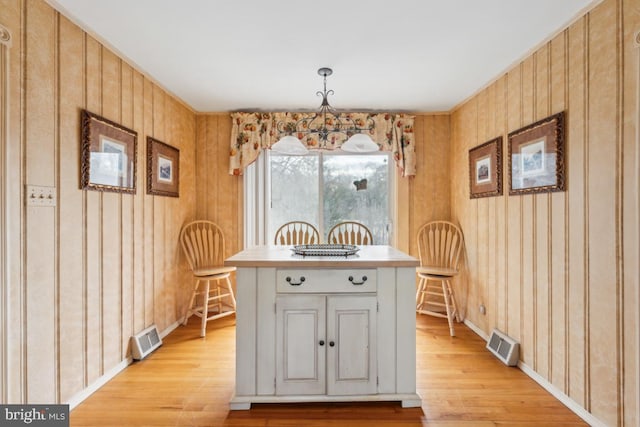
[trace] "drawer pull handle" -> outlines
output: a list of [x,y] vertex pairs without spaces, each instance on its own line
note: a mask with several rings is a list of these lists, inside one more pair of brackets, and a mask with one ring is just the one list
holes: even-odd
[[330,341],[329,344],[330,347],[334,347],[335,345],[334,341]]
[[320,340],[319,343],[320,346],[324,346],[325,342],[324,340]]
[[304,276],[301,276],[299,280],[301,281],[297,282],[292,282],[292,278],[289,276],[287,276],[285,280],[291,285],[294,286],[300,286],[306,280]]
[[348,279],[353,285],[360,285],[364,284],[367,280],[367,276],[362,276],[362,278],[360,282],[354,282],[354,280],[353,276],[349,276]]

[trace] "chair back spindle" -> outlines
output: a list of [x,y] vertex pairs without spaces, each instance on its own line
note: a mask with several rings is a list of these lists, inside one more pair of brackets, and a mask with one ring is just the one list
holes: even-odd
[[333,226],[328,233],[328,243],[333,244],[369,245],[373,245],[373,239],[371,231],[363,224],[353,221],[344,221]]
[[185,254],[192,270],[208,267],[220,265],[224,263],[225,242],[222,232],[217,225],[208,221],[195,221],[186,225],[181,232],[180,240]]
[[419,257],[422,266],[430,266],[457,269],[459,264],[462,247],[462,233],[458,227],[451,223],[444,221],[435,221],[424,225],[419,231],[417,240]]
[[311,224],[303,221],[292,221],[281,226],[276,232],[274,240],[274,244],[279,245],[291,245],[314,244],[318,244],[320,241],[318,230]]

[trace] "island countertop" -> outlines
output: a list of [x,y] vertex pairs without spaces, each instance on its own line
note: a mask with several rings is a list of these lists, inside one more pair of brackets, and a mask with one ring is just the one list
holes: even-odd
[[354,255],[346,256],[303,256],[294,254],[292,250],[293,246],[271,245],[265,245],[246,249],[226,259],[224,265],[239,267],[288,267],[303,268],[307,267],[334,268],[338,267],[363,268],[392,267],[415,267],[419,265],[418,259],[388,245],[367,245],[359,246],[359,251]]

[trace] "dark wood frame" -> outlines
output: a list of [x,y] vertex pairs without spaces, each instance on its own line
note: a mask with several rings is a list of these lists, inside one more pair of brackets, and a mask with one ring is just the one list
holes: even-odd
[[[497,196],[503,194],[502,177],[503,173],[502,168],[502,152],[503,138],[500,136],[491,140],[469,150],[469,174],[470,198],[476,198]],[[477,161],[486,159],[489,161],[489,165],[488,181],[480,183],[477,182]]]
[[[165,143],[148,136],[147,139],[147,193],[149,194],[173,197],[179,197],[179,150]],[[159,163],[163,159],[171,162],[171,174],[172,180],[169,182],[164,182],[160,176],[161,170]]]
[[[81,178],[80,187],[84,190],[91,190],[135,194],[136,189],[137,132],[116,123],[86,110],[81,110]],[[105,151],[105,144],[115,147],[121,146],[122,150],[119,155],[125,155],[124,160],[120,158],[117,170],[113,168],[112,158],[107,160],[99,154],[114,154],[114,152]]]
[[[509,194],[512,195],[565,191],[565,160],[564,156],[565,128],[565,115],[563,111],[536,122],[508,134],[509,164]],[[528,161],[521,152],[528,147],[538,151],[528,155]],[[533,167],[538,166],[538,170],[533,169],[529,177],[524,169],[528,163]]]

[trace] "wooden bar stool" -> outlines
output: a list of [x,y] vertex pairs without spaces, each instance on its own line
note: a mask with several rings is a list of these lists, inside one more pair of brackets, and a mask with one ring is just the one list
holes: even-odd
[[[186,325],[190,315],[195,314],[201,318],[201,336],[204,337],[206,333],[206,325],[207,321],[234,314],[236,309],[236,302],[229,276],[237,268],[224,266],[225,246],[223,232],[214,222],[201,220],[190,222],[184,226],[180,234],[180,240],[183,250],[191,268],[196,282],[182,323]],[[225,310],[225,299],[231,309]],[[215,314],[209,315],[210,311]],[[202,299],[199,303],[198,298]]]
[[416,309],[417,313],[440,317],[447,318],[451,336],[455,336],[454,319],[460,323],[460,314],[456,303],[452,280],[458,273],[460,258],[464,244],[461,230],[455,224],[445,221],[435,221],[423,225],[418,232],[417,241],[420,261],[421,265],[415,269],[419,279],[418,288],[416,294]]

